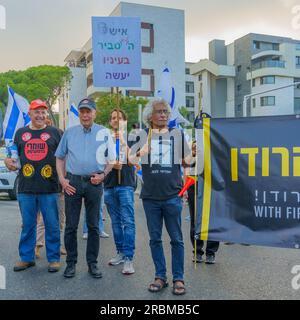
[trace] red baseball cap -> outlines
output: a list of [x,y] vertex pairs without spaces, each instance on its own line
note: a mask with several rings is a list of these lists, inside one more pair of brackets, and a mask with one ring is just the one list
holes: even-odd
[[30,103],[29,110],[34,110],[40,107],[44,107],[44,108],[48,109],[48,108],[46,104],[47,103],[39,99],[35,100],[34,100]]

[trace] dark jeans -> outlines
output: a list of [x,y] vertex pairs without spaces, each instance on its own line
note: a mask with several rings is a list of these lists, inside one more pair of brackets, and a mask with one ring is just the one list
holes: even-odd
[[71,196],[65,194],[65,210],[66,216],[65,239],[65,246],[67,253],[67,258],[66,260],[67,264],[72,263],[77,263],[77,258],[78,254],[77,249],[77,231],[79,223],[82,203],[82,199],[84,199],[86,211],[86,218],[88,230],[88,235],[86,255],[87,264],[97,263],[97,261],[99,250],[100,239],[99,234],[99,215],[101,199],[103,188],[102,184],[98,185],[94,185],[87,179],[83,179],[78,176],[75,176],[68,173],[66,178],[70,180],[70,184],[76,188],[76,193]]
[[[195,203],[194,199],[195,195],[195,186],[196,185],[192,186],[188,189],[188,201],[190,213],[190,236],[191,242],[194,248],[195,242],[195,216],[194,211],[195,207]],[[219,242],[215,241],[207,241],[206,250],[206,255],[212,255],[214,256],[217,251],[219,247]],[[196,252],[201,255],[205,254],[204,253],[203,246],[204,248],[204,241],[197,238],[196,243]],[[203,178],[198,178],[201,179]],[[202,181],[204,180],[199,180]]]
[[172,267],[173,281],[179,280],[183,281],[184,273],[184,246],[181,225],[182,199],[178,197],[176,197],[168,200],[160,201],[144,199],[143,204],[146,216],[148,229],[150,237],[150,246],[153,260],[155,267],[155,277],[165,280],[167,279],[166,272],[166,264],[162,241],[162,232],[163,222],[164,222],[171,241]]

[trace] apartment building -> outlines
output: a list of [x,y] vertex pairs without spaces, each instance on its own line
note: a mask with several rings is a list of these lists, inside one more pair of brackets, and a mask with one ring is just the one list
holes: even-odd
[[289,38],[265,35],[251,33],[227,45],[224,40],[214,40],[209,43],[209,59],[201,60],[191,67],[191,74],[197,77],[203,89],[203,103],[204,109],[215,117],[267,116],[274,115],[294,114],[300,112],[300,87],[293,84],[300,81],[300,41]]
[[[173,83],[176,93],[176,105],[181,106],[185,106],[185,30],[184,11],[175,9],[121,2],[112,12],[110,16],[141,17],[142,45],[142,84],[141,88],[121,88],[123,95],[132,95],[144,97],[154,97],[158,89],[163,70],[166,66],[171,70]],[[92,97],[99,92],[110,92],[112,88],[101,88],[93,86],[93,67],[92,42],[90,38],[85,45],[81,48],[70,52],[65,60],[66,65],[70,67],[73,77],[70,87],[65,89],[60,100],[60,124],[62,129],[67,122],[67,114],[70,104],[79,102],[79,97],[86,96]],[[96,17],[97,12],[93,13]]]

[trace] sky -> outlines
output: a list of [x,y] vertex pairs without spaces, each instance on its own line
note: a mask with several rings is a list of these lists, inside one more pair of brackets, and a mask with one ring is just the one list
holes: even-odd
[[[28,67],[44,64],[64,65],[64,60],[71,49],[79,49],[91,36],[90,16],[108,16],[120,1],[110,0],[0,0],[0,13],[3,6],[6,11],[6,30],[0,29],[0,72],[11,70],[22,70]],[[131,2],[142,4],[181,9],[185,10],[186,56],[186,61],[195,62],[208,57],[208,42],[214,39],[223,39],[227,44],[242,36],[251,32],[291,37],[300,41],[300,0],[180,0],[135,0]]]

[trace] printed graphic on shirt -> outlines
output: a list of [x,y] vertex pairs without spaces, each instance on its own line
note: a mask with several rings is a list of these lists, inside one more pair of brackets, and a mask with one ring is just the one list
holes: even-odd
[[46,157],[48,153],[48,146],[46,142],[41,139],[32,139],[25,144],[25,155],[28,160],[35,161],[40,161],[46,158]]
[[47,179],[51,177],[53,172],[52,169],[53,168],[49,165],[45,165],[41,170],[41,173],[42,177],[47,178]]
[[25,132],[22,136],[22,140],[25,142],[29,141],[31,139],[32,135],[31,133],[27,132]]
[[162,141],[156,140],[152,140],[151,143],[151,166],[155,164],[157,164],[161,166],[162,167],[171,167],[172,165],[172,161],[171,163],[172,157],[172,149],[171,144],[173,143],[169,140],[160,140]]
[[30,164],[25,164],[23,167],[22,172],[24,177],[29,178],[33,176],[34,175],[34,171],[35,171],[33,166]]
[[49,135],[51,134],[46,133],[42,133],[40,137],[41,139],[42,140],[46,142],[51,136]]

